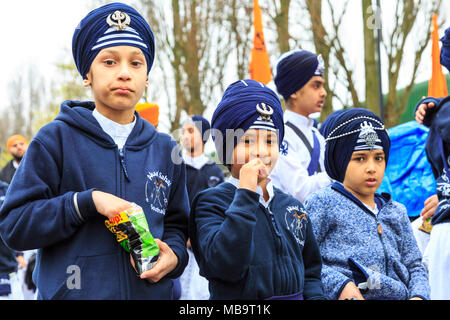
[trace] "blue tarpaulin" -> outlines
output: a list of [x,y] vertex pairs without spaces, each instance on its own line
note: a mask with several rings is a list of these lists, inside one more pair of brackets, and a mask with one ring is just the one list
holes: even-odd
[[425,145],[429,129],[415,121],[410,121],[387,130],[391,140],[391,146],[388,163],[383,181],[378,191],[390,193],[395,201],[399,202],[406,206],[409,217],[418,217],[423,208],[425,200],[432,195],[436,193],[436,185],[431,166],[428,161],[425,150]]

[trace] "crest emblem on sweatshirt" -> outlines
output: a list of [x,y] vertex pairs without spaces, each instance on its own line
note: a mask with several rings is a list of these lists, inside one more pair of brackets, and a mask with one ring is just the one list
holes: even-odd
[[153,172],[148,172],[147,176],[147,180],[145,186],[145,192],[146,202],[150,204],[150,208],[154,211],[163,215],[165,215],[166,210],[168,203],[168,198],[170,187],[172,183],[170,179],[165,175],[158,171]]
[[305,246],[304,245],[306,233],[305,232],[307,220],[306,216],[306,212],[303,207],[295,206],[288,206],[285,215],[285,220],[287,228],[292,234],[299,245]]
[[437,179],[436,184],[436,188],[437,192],[441,194],[443,197],[450,198],[450,180],[445,171],[444,172],[440,179]]

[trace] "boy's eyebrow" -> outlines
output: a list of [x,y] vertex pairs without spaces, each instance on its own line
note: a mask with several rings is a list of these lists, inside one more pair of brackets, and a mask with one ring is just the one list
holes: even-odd
[[[103,49],[102,53],[113,54],[118,54],[118,50],[116,50],[113,48],[107,48]],[[139,50],[135,50],[130,53],[133,55],[144,55],[141,53],[143,52]]]

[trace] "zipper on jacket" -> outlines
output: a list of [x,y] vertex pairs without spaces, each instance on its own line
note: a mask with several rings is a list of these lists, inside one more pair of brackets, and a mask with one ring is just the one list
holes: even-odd
[[[130,300],[130,290],[131,292],[130,284],[128,280],[130,276],[126,265],[127,259],[129,254],[125,252],[122,248],[118,248],[121,250],[119,257],[120,263],[123,271],[124,283],[123,289],[124,291],[121,296],[121,299]],[[127,173],[123,154],[123,150],[117,148],[119,156],[120,167],[118,169],[118,197],[123,198],[124,196],[124,179],[121,171],[123,170],[125,174],[125,177],[127,177]]]
[[124,153],[123,149],[120,149],[119,151],[119,155],[121,166],[124,172],[124,174],[127,180],[130,181],[130,178],[129,178],[127,169],[125,161]]
[[[385,268],[387,274],[388,268],[388,257],[385,245],[383,239],[382,234],[383,236],[383,231],[380,223],[376,214],[372,214],[374,217],[376,221],[377,227],[377,232],[379,236],[379,238],[383,248],[385,259]],[[379,215],[381,211],[381,208],[378,213]]]
[[[275,241],[276,239],[276,246],[278,253],[278,258],[282,258],[285,254],[285,249],[283,245],[282,236],[277,222],[276,221],[275,216],[272,211],[271,212],[269,205],[267,208],[263,206],[260,203],[260,205],[268,216],[268,218],[269,218],[276,236]],[[287,268],[282,262],[280,265],[283,271],[280,274],[281,278],[280,281],[285,289],[289,288],[288,283],[288,273]]]

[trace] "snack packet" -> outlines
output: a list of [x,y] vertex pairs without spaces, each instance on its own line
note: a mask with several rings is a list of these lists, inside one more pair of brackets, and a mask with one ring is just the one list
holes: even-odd
[[431,232],[432,227],[431,222],[431,218],[428,219],[421,224],[418,228],[420,230],[428,234],[432,233]]
[[128,209],[121,212],[112,218],[104,222],[106,226],[116,237],[116,239],[125,250],[130,253],[133,259],[137,271],[140,275],[145,271],[151,269],[158,259],[159,252],[159,248],[149,230],[148,224],[144,213],[141,207],[132,202],[132,206]]

